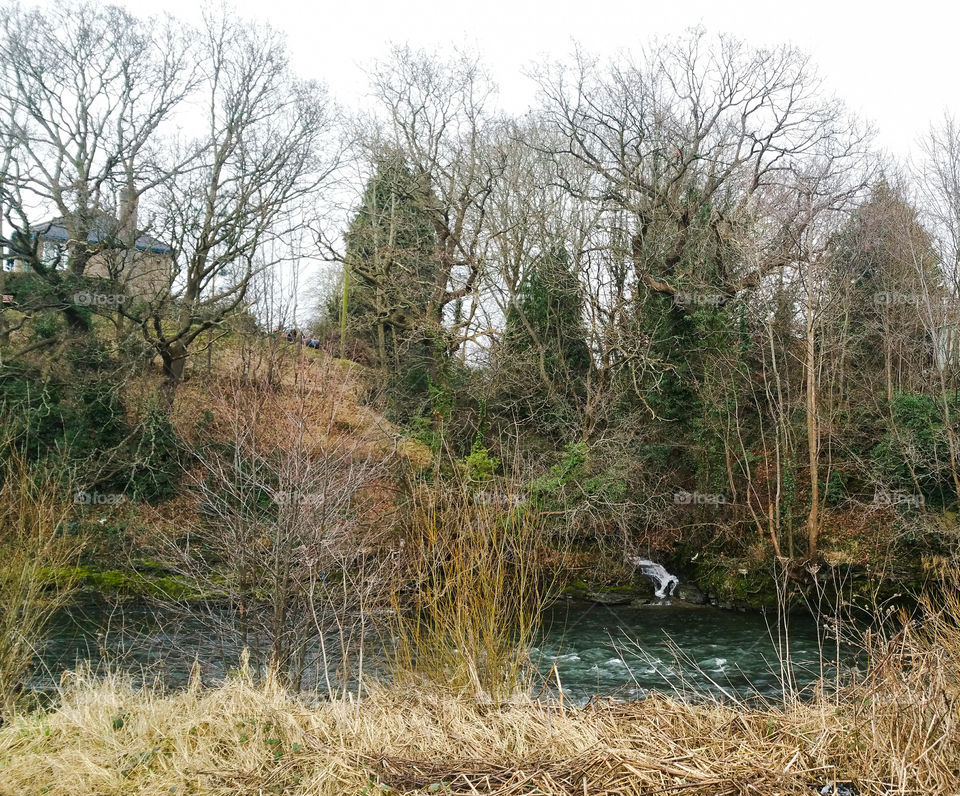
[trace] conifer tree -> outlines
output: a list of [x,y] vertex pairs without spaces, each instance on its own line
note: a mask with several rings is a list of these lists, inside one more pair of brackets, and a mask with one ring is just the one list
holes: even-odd
[[534,416],[547,432],[575,420],[578,402],[582,396],[591,361],[583,317],[583,296],[581,286],[571,267],[569,256],[562,247],[554,247],[538,259],[521,282],[516,298],[508,311],[499,358],[502,370],[512,375],[503,381],[502,401],[511,402],[511,396],[519,403],[515,410],[522,416]]
[[385,372],[394,391],[409,397],[426,394],[437,356],[434,339],[439,319],[428,317],[437,278],[436,237],[428,212],[433,197],[429,188],[397,154],[386,154],[377,161],[374,174],[366,186],[360,206],[346,234],[347,249],[339,308],[342,339],[359,340],[368,347],[377,366]]

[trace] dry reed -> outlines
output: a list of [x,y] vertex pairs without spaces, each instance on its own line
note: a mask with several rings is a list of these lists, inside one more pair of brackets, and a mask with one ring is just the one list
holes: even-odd
[[856,794],[954,794],[960,792],[960,718],[957,699],[958,601],[929,604],[922,620],[874,646],[868,673],[838,694],[752,710],[742,705],[685,702],[662,695],[624,704],[602,701],[578,708],[517,697],[494,704],[432,688],[376,687],[365,699],[325,702],[311,706],[288,693],[270,678],[258,686],[245,671],[216,688],[191,687],[171,695],[131,687],[119,676],[96,680],[80,672],[65,679],[59,706],[49,712],[22,715],[0,729],[0,793],[93,794],[331,794],[410,793],[586,795],[615,794],[809,794],[831,782],[855,782]]
[[53,468],[28,464],[12,446],[4,445],[4,458],[0,473],[0,711],[9,716],[21,694],[37,649],[43,642],[50,619],[65,602],[74,587],[68,566],[77,562],[81,546],[80,539],[62,533],[72,497],[68,480]]

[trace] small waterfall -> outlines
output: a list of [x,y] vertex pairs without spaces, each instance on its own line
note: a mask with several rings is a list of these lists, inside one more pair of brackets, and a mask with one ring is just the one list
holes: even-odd
[[673,595],[673,591],[679,583],[679,578],[671,574],[660,564],[647,559],[633,557],[628,560],[642,575],[650,580],[655,585],[655,596],[662,599]]

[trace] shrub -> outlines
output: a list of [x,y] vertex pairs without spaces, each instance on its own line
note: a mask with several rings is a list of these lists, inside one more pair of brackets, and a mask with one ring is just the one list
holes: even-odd
[[407,588],[396,595],[396,622],[393,661],[396,675],[401,681],[412,676],[447,685],[483,701],[511,697],[527,682],[530,650],[539,633],[541,613],[553,587],[547,579],[545,538],[542,515],[525,502],[517,500],[517,493],[507,484],[477,494],[467,481],[436,476],[431,483],[414,486],[404,540]]

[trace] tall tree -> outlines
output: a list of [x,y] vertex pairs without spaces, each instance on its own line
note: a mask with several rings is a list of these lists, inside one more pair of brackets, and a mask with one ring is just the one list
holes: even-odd
[[[172,176],[183,164],[159,159],[161,129],[196,83],[195,67],[187,56],[193,41],[190,30],[167,20],[139,20],[117,6],[79,2],[63,7],[25,11],[15,4],[0,11],[0,124],[4,129],[5,163],[0,198],[4,213],[0,242],[52,287],[51,305],[62,311],[74,330],[86,328],[88,314],[79,310],[71,297],[91,260],[125,247],[124,226],[140,195]],[[53,216],[66,231],[66,240],[56,257],[45,257],[38,239]]]
[[565,248],[556,246],[540,256],[521,281],[518,292],[507,313],[502,341],[497,351],[497,379],[501,387],[499,400],[515,404],[525,418],[534,418],[538,432],[579,428],[580,413],[591,361],[584,321],[583,291]]
[[203,333],[244,308],[251,277],[257,270],[271,266],[268,242],[296,235],[305,226],[310,204],[335,168],[338,154],[332,134],[333,115],[323,87],[298,78],[290,71],[283,39],[271,30],[223,17],[207,17],[202,35],[201,64],[205,132],[190,144],[190,170],[159,187],[157,228],[173,248],[169,279],[147,300],[123,309],[162,360],[168,394],[172,395],[181,379],[191,346]]
[[474,327],[479,308],[477,298],[486,269],[486,249],[491,234],[486,220],[494,184],[504,165],[495,139],[500,127],[490,108],[495,89],[476,58],[461,54],[447,61],[428,53],[397,47],[387,61],[377,64],[373,79],[373,90],[386,120],[375,136],[382,147],[401,153],[417,178],[428,181],[431,200],[424,207],[436,235],[437,265],[428,315],[436,323],[434,337],[446,356],[454,356],[476,339],[490,335],[490,329]]
[[430,216],[430,207],[436,201],[424,179],[415,177],[399,153],[387,153],[377,158],[374,174],[368,182],[359,207],[346,235],[347,245],[339,310],[346,315],[346,333],[363,341],[375,352],[376,365],[414,386],[430,377],[435,345],[431,339],[441,319],[430,316],[438,269],[436,235]]

